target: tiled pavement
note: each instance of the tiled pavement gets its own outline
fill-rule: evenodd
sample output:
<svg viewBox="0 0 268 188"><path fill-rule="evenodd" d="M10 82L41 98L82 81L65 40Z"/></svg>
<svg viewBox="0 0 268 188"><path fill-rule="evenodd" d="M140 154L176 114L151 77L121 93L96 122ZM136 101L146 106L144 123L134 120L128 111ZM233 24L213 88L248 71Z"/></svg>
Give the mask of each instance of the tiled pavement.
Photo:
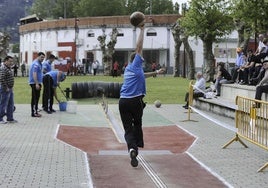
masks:
<svg viewBox="0 0 268 188"><path fill-rule="evenodd" d="M15 124L8 124L0 125L0 187L62 187L66 188L91 187L92 185L87 159L86 153L57 139L56 136L59 125L85 126L92 127L109 127L110 123L106 117L100 105L78 105L76 114L58 111L53 114L46 114L42 112L42 118L34 118L30 117L30 105L16 105L17 109L13 116L20 122ZM198 138L195 143L191 146L187 153L215 175L231 187L267 187L268 183L268 170L257 174L257 169L268 161L267 155L267 151L247 142L249 148L244 148L240 143L233 143L226 149L220 148L226 143L234 137L235 133L231 131L219 126L195 113L191 114L191 119L197 120L197 122L189 121L182 121L187 119L187 115L180 105L175 104L173 105L162 105L161 108L156 108L152 105L147 105L144 114L144 126L172 125L176 125ZM119 119L118 109L117 105L109 105L109 109L113 114L115 118Z"/></svg>

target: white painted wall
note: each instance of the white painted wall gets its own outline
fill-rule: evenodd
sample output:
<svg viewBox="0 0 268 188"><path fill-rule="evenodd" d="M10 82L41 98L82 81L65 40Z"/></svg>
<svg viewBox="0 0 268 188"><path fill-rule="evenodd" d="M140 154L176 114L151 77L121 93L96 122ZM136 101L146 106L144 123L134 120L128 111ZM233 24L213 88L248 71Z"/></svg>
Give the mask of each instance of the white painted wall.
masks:
<svg viewBox="0 0 268 188"><path fill-rule="evenodd" d="M50 51L57 56L59 50L75 50L70 47L57 47L58 42L74 42L75 38L75 32L73 27L68 30L66 29L58 30L38 31L34 32L26 33L20 35L20 47L23 59L26 51L28 52L28 64L31 64L32 57L32 53L41 51L45 52ZM149 27L151 26L145 28L144 45L144 49L158 49L160 52L159 62L162 66L163 63L167 64L167 60L168 54L170 57L169 61L170 66L174 67L174 41L173 36L170 29L166 27ZM103 32L102 28L80 28L78 38L81 42L81 44L78 48L78 56L80 60L86 57L86 51L93 51L96 58L102 65L102 52L100 51L99 42L97 38L104 33ZM124 33L124 36L117 38L117 42L114 48L120 50L130 51L134 50L135 46L139 33L139 29L119 27L118 29L120 33ZM201 68L203 65L203 45L201 39L189 38L190 44L195 54L195 63L197 68ZM214 44L214 47L223 48L227 49L231 48L235 49L237 44L235 40L237 37L237 32L233 32L233 33L225 38L231 38L233 42L228 42L228 40L222 43ZM153 30L157 32L157 36L146 36L147 30ZM105 33L107 36L107 41L111 39L109 35L112 31L112 28L106 28ZM225 58L216 58L217 62L220 61L226 62L227 60L226 56ZM234 62L236 58L228 58L228 62ZM88 37L88 33L94 33L94 37ZM181 47L181 51L183 51L183 44ZM25 59L21 60L25 62Z"/></svg>

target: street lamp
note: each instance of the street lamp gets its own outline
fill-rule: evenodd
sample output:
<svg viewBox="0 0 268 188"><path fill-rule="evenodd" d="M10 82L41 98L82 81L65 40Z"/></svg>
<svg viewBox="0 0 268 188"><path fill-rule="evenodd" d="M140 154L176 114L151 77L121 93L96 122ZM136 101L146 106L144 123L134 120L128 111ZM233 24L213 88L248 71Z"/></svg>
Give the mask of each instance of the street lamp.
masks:
<svg viewBox="0 0 268 188"><path fill-rule="evenodd" d="M75 18L75 67L74 68L75 72L75 76L77 72L76 66L77 68L78 56L78 39L79 29L78 25L79 19L77 18Z"/></svg>

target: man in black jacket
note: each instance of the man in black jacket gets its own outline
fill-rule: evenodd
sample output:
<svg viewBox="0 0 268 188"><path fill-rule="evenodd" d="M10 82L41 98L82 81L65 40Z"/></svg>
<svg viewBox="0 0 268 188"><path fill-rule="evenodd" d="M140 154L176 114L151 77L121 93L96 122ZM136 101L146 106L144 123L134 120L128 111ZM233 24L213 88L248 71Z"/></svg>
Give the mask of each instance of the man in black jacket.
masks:
<svg viewBox="0 0 268 188"><path fill-rule="evenodd" d="M0 124L4 124L8 122L11 123L16 123L17 121L13 118L14 102L14 96L13 92L14 80L13 71L12 73L11 67L13 63L13 57L9 56L8 56L4 59L4 63L1 65L0 70ZM7 121L6 121L2 118L6 115L7 117Z"/></svg>

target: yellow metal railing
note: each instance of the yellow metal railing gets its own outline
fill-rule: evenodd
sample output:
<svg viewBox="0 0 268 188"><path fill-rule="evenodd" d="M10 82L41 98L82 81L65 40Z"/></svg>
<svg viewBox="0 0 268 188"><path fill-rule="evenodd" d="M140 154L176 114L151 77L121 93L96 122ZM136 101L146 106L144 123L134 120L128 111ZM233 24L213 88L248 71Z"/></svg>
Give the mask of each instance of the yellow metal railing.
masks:
<svg viewBox="0 0 268 188"><path fill-rule="evenodd" d="M236 112L235 117L237 132L234 138L222 147L225 148L233 142L238 141L247 148L247 145L240 139L242 138L247 140L255 144L264 149L268 150L268 102L248 98L239 96L237 96L236 99L237 108ZM268 165L268 163L267 163L261 167L258 171L259 172L264 170Z"/></svg>
<svg viewBox="0 0 268 188"><path fill-rule="evenodd" d="M194 95L193 85L194 81L192 80L191 82L190 80L189 87L188 95L189 93L188 98L188 116L187 120L182 120L185 121L194 121L196 120L191 120L191 116L192 110L191 108L193 104L193 93Z"/></svg>

